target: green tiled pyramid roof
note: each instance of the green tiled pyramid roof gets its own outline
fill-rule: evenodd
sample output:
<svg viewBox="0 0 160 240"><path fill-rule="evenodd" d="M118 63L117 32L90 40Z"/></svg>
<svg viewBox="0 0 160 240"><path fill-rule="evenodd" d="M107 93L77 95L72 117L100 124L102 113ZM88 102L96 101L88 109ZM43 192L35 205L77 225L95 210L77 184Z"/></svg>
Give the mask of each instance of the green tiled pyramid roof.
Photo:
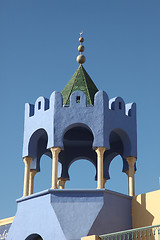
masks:
<svg viewBox="0 0 160 240"><path fill-rule="evenodd" d="M65 87L62 92L63 100L63 105L69 105L70 103L70 96L73 92L78 91L82 91L86 94L87 98L87 104L90 105L94 105L94 96L95 94L98 90L94 83L82 65L80 65L77 70L72 77L68 83Z"/></svg>

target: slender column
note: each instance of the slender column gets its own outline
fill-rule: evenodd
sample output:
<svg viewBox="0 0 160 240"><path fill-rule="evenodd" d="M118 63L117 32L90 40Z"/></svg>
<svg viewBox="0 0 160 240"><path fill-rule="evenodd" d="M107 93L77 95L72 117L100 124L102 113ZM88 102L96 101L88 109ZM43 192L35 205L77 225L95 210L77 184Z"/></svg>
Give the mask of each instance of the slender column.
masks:
<svg viewBox="0 0 160 240"><path fill-rule="evenodd" d="M127 171L128 179L128 192L129 196L134 196L135 194L135 189L134 176L135 172L134 167L136 160L136 158L134 157L127 157L126 159L128 163L129 167L129 170Z"/></svg>
<svg viewBox="0 0 160 240"><path fill-rule="evenodd" d="M104 188L104 184L103 171L103 156L106 149L107 148L101 147L99 147L95 150L97 154L97 189L101 189Z"/></svg>
<svg viewBox="0 0 160 240"><path fill-rule="evenodd" d="M34 178L37 172L36 170L30 170L29 184L29 195L33 194L34 190Z"/></svg>
<svg viewBox="0 0 160 240"><path fill-rule="evenodd" d="M50 149L52 153L52 184L51 188L53 189L57 189L57 182L58 178L57 180L58 172L58 157L61 150L59 147L54 147L50 148Z"/></svg>
<svg viewBox="0 0 160 240"><path fill-rule="evenodd" d="M59 178L58 181L58 185L60 189L64 189L65 187L65 182L66 184L67 179L63 178Z"/></svg>
<svg viewBox="0 0 160 240"><path fill-rule="evenodd" d="M107 179L103 178L103 188L105 188L105 185L107 181Z"/></svg>
<svg viewBox="0 0 160 240"><path fill-rule="evenodd" d="M28 196L29 194L29 177L30 165L32 161L32 158L30 157L24 157L23 160L25 165L24 178L24 184L23 193L23 197Z"/></svg>
<svg viewBox="0 0 160 240"><path fill-rule="evenodd" d="M128 177L128 196L129 194L129 170L128 170L125 172Z"/></svg>

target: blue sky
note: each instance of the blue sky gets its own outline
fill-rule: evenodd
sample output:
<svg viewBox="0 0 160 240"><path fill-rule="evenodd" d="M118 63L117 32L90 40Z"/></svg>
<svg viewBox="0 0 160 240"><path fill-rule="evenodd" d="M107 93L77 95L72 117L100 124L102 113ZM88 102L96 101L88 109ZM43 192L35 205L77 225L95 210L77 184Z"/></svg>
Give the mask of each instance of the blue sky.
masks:
<svg viewBox="0 0 160 240"><path fill-rule="evenodd" d="M106 91L110 98L121 96L126 103L137 102L138 148L136 183L136 194L142 193L159 189L160 163L160 109L159 105L160 75L160 0L130 0L82 1L26 0L0 0L0 90L0 107L1 111L0 128L1 137L0 142L1 153L0 160L0 219L12 216L16 213L16 199L22 196L24 167L22 159L24 108L26 102L34 103L39 96L49 97L54 90L61 91L79 66L76 61L79 33L84 30L86 63L83 65L98 88ZM84 160L74 163L70 170L71 181L66 184L67 188L97 188L94 180L95 170L91 163ZM118 157L112 161L110 170L111 180L106 183L106 188L127 194L127 176L121 172L122 166L122 160ZM42 156L41 171L35 178L35 192L51 187L51 159Z"/></svg>

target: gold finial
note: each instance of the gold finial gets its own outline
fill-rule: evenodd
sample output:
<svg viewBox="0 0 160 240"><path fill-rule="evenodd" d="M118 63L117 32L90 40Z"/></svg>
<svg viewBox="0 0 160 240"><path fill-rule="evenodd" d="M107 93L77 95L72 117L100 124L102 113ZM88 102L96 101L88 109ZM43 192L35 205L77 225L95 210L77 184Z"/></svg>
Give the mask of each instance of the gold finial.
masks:
<svg viewBox="0 0 160 240"><path fill-rule="evenodd" d="M80 38L79 39L80 45L78 46L78 50L80 53L81 54L77 56L77 61L79 64L83 64L84 63L86 59L84 55L82 55L82 53L84 50L85 49L83 45L81 44L84 42L84 38L82 36L83 32L80 33Z"/></svg>

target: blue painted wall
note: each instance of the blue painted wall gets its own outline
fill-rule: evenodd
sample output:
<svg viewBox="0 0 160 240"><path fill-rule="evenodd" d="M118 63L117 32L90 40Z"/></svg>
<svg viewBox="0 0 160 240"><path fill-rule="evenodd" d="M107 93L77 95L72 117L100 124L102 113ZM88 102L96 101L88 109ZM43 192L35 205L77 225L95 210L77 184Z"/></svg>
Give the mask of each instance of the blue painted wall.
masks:
<svg viewBox="0 0 160 240"><path fill-rule="evenodd" d="M18 207L17 212L8 234L7 240L21 240L25 239L32 234L38 234L45 240L80 240L81 237L93 234L102 234L121 230L130 229L132 226L131 201L131 197L121 194L106 190L48 190L43 192L26 197L18 200Z"/></svg>

